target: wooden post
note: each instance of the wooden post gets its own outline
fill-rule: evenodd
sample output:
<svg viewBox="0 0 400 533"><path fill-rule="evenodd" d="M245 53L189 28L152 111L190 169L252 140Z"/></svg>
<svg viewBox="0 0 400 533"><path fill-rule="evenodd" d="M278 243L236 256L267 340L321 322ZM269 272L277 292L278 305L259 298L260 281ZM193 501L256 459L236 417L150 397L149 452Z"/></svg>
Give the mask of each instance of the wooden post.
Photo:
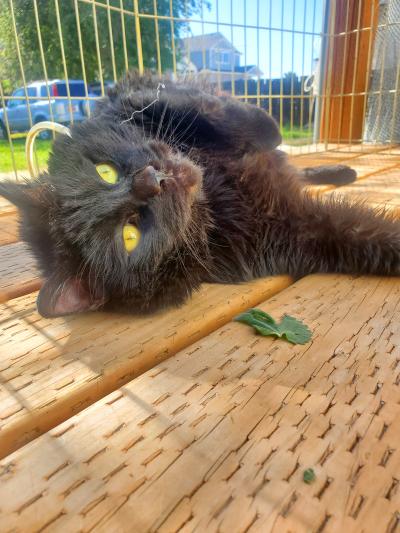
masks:
<svg viewBox="0 0 400 533"><path fill-rule="evenodd" d="M328 12L330 18L324 78L325 82L322 97L322 110L320 122L320 142L361 142L366 105L366 94L368 90L375 32L378 18L379 0L331 0Z"/></svg>

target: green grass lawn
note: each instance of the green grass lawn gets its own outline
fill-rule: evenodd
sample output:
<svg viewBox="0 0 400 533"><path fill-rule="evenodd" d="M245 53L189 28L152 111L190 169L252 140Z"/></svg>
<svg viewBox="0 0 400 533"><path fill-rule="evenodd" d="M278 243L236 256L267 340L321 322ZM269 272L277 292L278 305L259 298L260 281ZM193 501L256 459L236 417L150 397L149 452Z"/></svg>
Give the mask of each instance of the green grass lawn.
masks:
<svg viewBox="0 0 400 533"><path fill-rule="evenodd" d="M27 164L25 156L25 137L12 139L12 143L14 154L15 163L17 170L27 171ZM11 156L10 144L6 140L2 139L0 141L0 173L13 172L12 154ZM37 155L39 167L45 166L48 158L51 145L51 141L47 141L38 139L35 142L35 150Z"/></svg>
<svg viewBox="0 0 400 533"><path fill-rule="evenodd" d="M292 131L287 125L282 128L283 143L296 145L309 144L312 140L312 136L313 132L307 129L300 130L300 128L294 126ZM20 171L27 171L27 165L25 155L25 137L20 136L19 138L12 138L16 168ZM0 173L7 173L13 171L12 157L9 143L5 139L0 139ZM37 139L35 142L35 148L38 159L39 167L45 167L48 158L51 145L51 141Z"/></svg>
<svg viewBox="0 0 400 533"><path fill-rule="evenodd" d="M309 129L305 127L301 129L297 126L293 126L293 129L291 131L290 125L284 125L281 131L283 138L283 142L286 144L300 145L305 144L309 144L313 139L313 128Z"/></svg>

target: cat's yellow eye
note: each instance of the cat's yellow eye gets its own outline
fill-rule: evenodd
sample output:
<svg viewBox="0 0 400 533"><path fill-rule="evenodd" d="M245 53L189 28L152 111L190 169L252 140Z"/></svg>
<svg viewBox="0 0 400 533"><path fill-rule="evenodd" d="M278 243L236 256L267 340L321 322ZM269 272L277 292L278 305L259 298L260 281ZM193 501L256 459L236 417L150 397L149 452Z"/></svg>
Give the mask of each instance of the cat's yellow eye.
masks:
<svg viewBox="0 0 400 533"><path fill-rule="evenodd" d="M116 170L113 166L110 165L105 163L101 163L96 165L96 170L100 177L106 182L110 184L114 184L117 183L118 179L118 174Z"/></svg>
<svg viewBox="0 0 400 533"><path fill-rule="evenodd" d="M129 253L133 251L138 245L140 240L140 232L137 227L133 225L128 224L123 227L123 239L126 251Z"/></svg>

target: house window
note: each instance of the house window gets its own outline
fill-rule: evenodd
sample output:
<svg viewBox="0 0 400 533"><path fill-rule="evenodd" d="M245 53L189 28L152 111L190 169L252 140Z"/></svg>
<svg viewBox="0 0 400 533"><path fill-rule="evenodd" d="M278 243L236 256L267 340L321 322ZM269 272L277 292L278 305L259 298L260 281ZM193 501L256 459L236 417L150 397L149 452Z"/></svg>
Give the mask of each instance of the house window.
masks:
<svg viewBox="0 0 400 533"><path fill-rule="evenodd" d="M230 54L229 52L218 51L214 53L215 66L226 67L230 67L231 65Z"/></svg>

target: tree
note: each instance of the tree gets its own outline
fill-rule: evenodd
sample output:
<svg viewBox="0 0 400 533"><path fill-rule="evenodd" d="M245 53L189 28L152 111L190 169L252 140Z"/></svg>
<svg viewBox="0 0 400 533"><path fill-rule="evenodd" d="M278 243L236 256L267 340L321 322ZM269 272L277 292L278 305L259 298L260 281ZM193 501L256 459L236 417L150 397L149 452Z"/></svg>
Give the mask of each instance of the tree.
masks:
<svg viewBox="0 0 400 533"><path fill-rule="evenodd" d="M64 49L68 77L83 79L83 69L78 37L77 14L79 18L82 41L82 51L87 81L91 82L99 80L101 71L104 79L111 80L119 76L128 68L138 67L137 41L133 8L133 0L101 0L96 6L77 0L37 0L39 24L43 47L48 78L65 78L62 56L62 44ZM161 69L165 71L173 67L173 39L177 40L184 30L188 29L187 22L170 20L139 17L144 67L157 70L156 23L158 27L160 47ZM25 77L27 82L44 78L44 71L39 46L39 35L35 17L34 0L13 0L14 14ZM4 88L14 88L22 83L22 79L13 27L12 14L9 0L0 0L0 78L3 82ZM172 5L172 17L190 17L201 9L204 0L173 0ZM158 16L170 16L170 0L139 0L139 12L153 16L156 4ZM111 8L124 8L124 13L107 8L107 2ZM97 39L96 41L95 20L97 24ZM57 16L57 5L59 9L59 23Z"/></svg>

